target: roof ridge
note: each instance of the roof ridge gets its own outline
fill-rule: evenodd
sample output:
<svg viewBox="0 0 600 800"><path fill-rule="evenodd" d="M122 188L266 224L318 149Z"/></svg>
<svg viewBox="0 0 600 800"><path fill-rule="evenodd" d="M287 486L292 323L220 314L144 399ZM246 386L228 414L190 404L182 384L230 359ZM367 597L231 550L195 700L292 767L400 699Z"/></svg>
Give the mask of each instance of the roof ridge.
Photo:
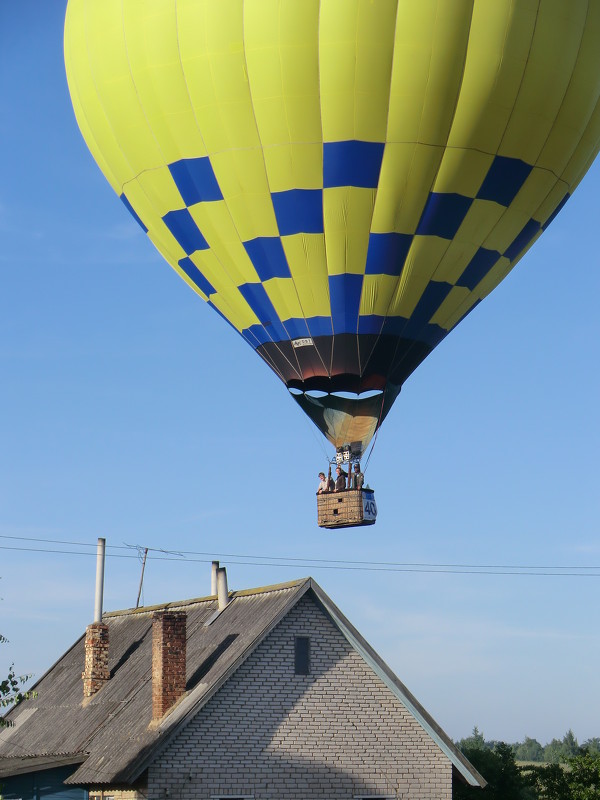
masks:
<svg viewBox="0 0 600 800"><path fill-rule="evenodd" d="M103 618L111 618L115 617L149 613L161 610L173 609L201 603L212 602L216 601L216 594L207 596L177 601L173 601L134 608L118 610L103 613ZM302 578L285 582L248 589L236 590L230 590L229 595L231 599L238 597L267 593L297 587L308 581L312 579L308 578Z"/></svg>

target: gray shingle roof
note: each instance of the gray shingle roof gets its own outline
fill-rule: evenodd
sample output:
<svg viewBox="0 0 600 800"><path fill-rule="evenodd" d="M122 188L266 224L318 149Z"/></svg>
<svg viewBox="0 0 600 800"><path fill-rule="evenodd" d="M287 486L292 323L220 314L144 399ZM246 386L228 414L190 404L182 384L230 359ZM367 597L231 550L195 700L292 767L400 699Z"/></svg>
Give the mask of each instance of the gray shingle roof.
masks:
<svg viewBox="0 0 600 800"><path fill-rule="evenodd" d="M87 701L83 699L84 636L80 638L34 687L37 697L18 706L7 715L16 726L0 732L0 775L13 774L22 757L45 757L85 752L90 754L69 781L75 783L113 783L128 782L136 777L138 764L185 715L190 708L213 694L236 667L273 627L284 613L304 592L311 581L304 580L252 592L232 592L233 600L209 626L204 625L217 611L217 602L214 597L104 614L103 620L109 627L109 666L111 678L101 690ZM187 694L164 718L160 725L151 725L152 707L151 680L151 613L162 609L187 611ZM20 716L28 717L20 725Z"/></svg>
<svg viewBox="0 0 600 800"><path fill-rule="evenodd" d="M84 636L80 638L34 687L38 696L15 707L8 716L15 724L13 728L0 730L0 777L67 763L81 764L67 782L77 784L129 784L138 777L162 748L210 698L306 592L310 590L341 631L438 744L464 779L473 785L484 785L484 781L427 713L311 578L260 589L229 593L233 601L211 621L217 611L217 600L213 597L105 614L102 619L109 627L109 665L111 679L98 693L84 701L81 675L84 663ZM187 611L187 692L159 723L152 723L151 654L151 620L153 611L169 609Z"/></svg>

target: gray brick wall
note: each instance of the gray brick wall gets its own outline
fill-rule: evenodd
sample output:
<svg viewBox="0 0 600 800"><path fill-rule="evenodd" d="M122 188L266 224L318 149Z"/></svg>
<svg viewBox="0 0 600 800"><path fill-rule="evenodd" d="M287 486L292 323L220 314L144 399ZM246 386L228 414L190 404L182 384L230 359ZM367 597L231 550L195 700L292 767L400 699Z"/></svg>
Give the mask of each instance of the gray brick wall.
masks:
<svg viewBox="0 0 600 800"><path fill-rule="evenodd" d="M312 599L305 597L263 642L236 673L168 747L149 770L149 800L252 796L258 800L350 800L357 797L395 797L414 800L451 800L451 763L394 695L370 669ZM304 676L294 674L294 642L297 635L310 636L311 674Z"/></svg>

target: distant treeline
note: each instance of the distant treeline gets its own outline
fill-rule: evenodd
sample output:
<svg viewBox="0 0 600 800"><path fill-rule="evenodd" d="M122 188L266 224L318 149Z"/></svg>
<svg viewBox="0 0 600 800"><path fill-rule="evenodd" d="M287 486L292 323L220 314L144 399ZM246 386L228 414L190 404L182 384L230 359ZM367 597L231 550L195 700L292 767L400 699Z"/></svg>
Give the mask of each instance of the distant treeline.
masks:
<svg viewBox="0 0 600 800"><path fill-rule="evenodd" d="M474 728L472 735L455 743L489 784L483 789L470 787L457 780L453 786L453 800L600 800L600 738L596 737L579 744L570 729L561 740L555 739L543 747L537 740L526 737L524 741L510 744L493 740L487 741L478 729Z"/></svg>
<svg viewBox="0 0 600 800"><path fill-rule="evenodd" d="M535 739L526 736L523 742L510 743L516 762L530 762L556 764L565 763L571 758L581 753L582 750L596 754L600 754L600 737L591 738L579 744L571 729L560 739L553 739L544 746ZM483 735L476 726L470 736L455 743L463 753L465 748L481 748L493 750L501 743L496 740L485 740Z"/></svg>

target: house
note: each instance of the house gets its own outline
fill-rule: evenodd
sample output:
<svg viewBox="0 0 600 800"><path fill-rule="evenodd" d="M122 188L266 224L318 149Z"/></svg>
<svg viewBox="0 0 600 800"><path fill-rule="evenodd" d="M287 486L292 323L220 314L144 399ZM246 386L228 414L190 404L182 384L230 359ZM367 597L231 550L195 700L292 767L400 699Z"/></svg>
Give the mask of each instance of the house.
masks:
<svg viewBox="0 0 600 800"><path fill-rule="evenodd" d="M8 715L13 726L0 730L0 795L6 800L161 800L165 798L218 800L403 799L451 800L453 779L484 787L485 781L312 578L257 589L228 592L225 569L219 569L209 597L103 614L35 685L36 697L13 708Z"/></svg>

